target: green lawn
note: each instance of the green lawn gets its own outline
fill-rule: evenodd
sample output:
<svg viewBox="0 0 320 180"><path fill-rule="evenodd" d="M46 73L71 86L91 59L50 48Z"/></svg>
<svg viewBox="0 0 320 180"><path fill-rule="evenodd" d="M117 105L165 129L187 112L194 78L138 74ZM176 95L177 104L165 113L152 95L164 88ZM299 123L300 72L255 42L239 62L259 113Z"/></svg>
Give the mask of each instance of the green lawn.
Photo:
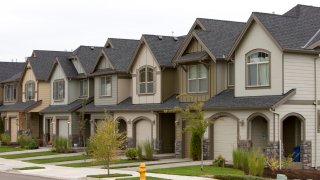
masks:
<svg viewBox="0 0 320 180"><path fill-rule="evenodd" d="M35 166L30 166L30 167L16 168L12 168L15 170L28 170L41 169L45 169L45 167Z"/></svg>
<svg viewBox="0 0 320 180"><path fill-rule="evenodd" d="M105 165L105 163L100 161L94 161L92 162L88 162L76 163L62 164L58 166L74 167L85 167L94 166ZM116 160L111 163L112 164L117 164L130 163L139 162L141 161L135 160L131 160L123 159L119 159L121 160Z"/></svg>
<svg viewBox="0 0 320 180"><path fill-rule="evenodd" d="M132 177L130 178L120 178L115 180L140 180L140 178L138 177ZM169 180L167 179L159 178L147 176L146 179L149 180Z"/></svg>
<svg viewBox="0 0 320 180"><path fill-rule="evenodd" d="M4 152L19 151L24 150L24 149L16 147L10 146L0 146L0 153Z"/></svg>
<svg viewBox="0 0 320 180"><path fill-rule="evenodd" d="M0 156L1 158L12 159L22 158L33 157L41 156L54 155L59 154L59 153L48 151L44 151L46 152L42 152L26 153L17 154L9 155L4 155Z"/></svg>
<svg viewBox="0 0 320 180"><path fill-rule="evenodd" d="M244 175L244 172L240 170L229 168L224 168L213 166L204 166L204 170L202 171L200 170L200 166L185 166L185 167L165 168L162 169L148 170L148 172L152 173L171 174L176 175L195 176L217 175L231 174L232 175Z"/></svg>
<svg viewBox="0 0 320 180"><path fill-rule="evenodd" d="M98 179L103 178L107 178L116 177L120 177L131 176L131 174L108 174L110 175L106 174L100 174L98 175L87 175L87 177L96 178L100 178Z"/></svg>
<svg viewBox="0 0 320 180"><path fill-rule="evenodd" d="M89 159L89 157L85 158L85 156L83 155L79 155L75 156L71 156L63 157L52 158L38 159L26 160L25 162L35 163L38 164L42 164L58 162L70 161L79 160Z"/></svg>

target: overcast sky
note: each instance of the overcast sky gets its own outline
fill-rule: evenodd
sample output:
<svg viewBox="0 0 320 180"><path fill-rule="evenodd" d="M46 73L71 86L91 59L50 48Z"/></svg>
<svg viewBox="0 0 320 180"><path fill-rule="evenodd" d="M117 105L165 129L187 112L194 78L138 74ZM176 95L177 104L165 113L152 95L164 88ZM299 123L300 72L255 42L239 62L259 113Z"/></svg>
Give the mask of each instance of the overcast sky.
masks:
<svg viewBox="0 0 320 180"><path fill-rule="evenodd" d="M86 45L103 46L108 37L119 38L123 38L140 39L141 34L151 34L172 35L172 30L175 36L185 35L197 17L216 19L239 21L246 22L252 11L281 14L298 4L303 4L316 6L320 7L320 0L230 0L134 0L28 0L9 0L0 2L0 61L11 61L12 59L20 61L24 61L26 57L31 55L32 50L36 49L49 50L74 50L80 45Z"/></svg>

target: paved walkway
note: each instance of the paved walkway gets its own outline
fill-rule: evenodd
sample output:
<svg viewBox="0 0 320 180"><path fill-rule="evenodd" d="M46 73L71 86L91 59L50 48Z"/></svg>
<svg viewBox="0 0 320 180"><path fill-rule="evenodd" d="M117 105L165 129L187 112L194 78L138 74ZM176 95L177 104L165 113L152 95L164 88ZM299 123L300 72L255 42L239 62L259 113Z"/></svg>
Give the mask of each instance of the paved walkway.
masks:
<svg viewBox="0 0 320 180"><path fill-rule="evenodd" d="M40 152L51 151L51 148L47 147L40 147L39 149L27 150L18 151L4 152L0 153L0 155L10 155L14 154L29 153Z"/></svg>
<svg viewBox="0 0 320 180"><path fill-rule="evenodd" d="M5 159L0 158L0 171L5 172L24 174L32 175L42 177L62 179L72 179L77 180L84 179L87 175L100 174L106 174L106 169L86 168L75 168L65 167L50 165L42 165L24 162L15 160ZM209 180L209 178L196 177L186 176L171 175L159 174L149 173L146 175L150 176L168 179L181 180ZM111 169L110 172L113 173L130 174L135 177L139 176L138 172L125 170L115 169ZM12 168L28 167L29 166L41 166L46 168L44 169L30 170L22 171L12 170ZM110 179L115 179L113 178L107 178ZM166 166L169 167L169 165Z"/></svg>
<svg viewBox="0 0 320 180"><path fill-rule="evenodd" d="M27 160L40 159L54 158L63 157L69 157L74 156L83 155L83 153L67 153L65 154L57 154L53 155L39 156L33 157L19 158L15 160L18 160L23 161Z"/></svg>

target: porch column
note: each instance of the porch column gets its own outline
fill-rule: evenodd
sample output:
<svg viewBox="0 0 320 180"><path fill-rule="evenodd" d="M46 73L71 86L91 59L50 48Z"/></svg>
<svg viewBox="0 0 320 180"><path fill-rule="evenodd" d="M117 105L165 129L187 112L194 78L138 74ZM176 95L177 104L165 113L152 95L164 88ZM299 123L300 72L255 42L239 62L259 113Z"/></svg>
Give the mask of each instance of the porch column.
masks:
<svg viewBox="0 0 320 180"><path fill-rule="evenodd" d="M175 129L176 129L175 136L175 157L178 158L183 158L183 146L182 148L183 144L183 133L182 135L183 129L183 123L180 115L176 114Z"/></svg>

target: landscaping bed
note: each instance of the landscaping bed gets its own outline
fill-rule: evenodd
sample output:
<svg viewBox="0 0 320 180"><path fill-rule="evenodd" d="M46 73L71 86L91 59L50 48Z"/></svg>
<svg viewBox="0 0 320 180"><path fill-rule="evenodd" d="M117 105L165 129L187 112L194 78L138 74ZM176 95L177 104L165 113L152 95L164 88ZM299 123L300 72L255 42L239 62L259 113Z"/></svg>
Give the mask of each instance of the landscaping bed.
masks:
<svg viewBox="0 0 320 180"><path fill-rule="evenodd" d="M276 175L279 174L283 174L287 176L289 180L290 179L298 179L302 180L311 179L315 179L313 180L319 179L320 175L320 171L313 169L290 169L280 170L272 171L269 169L265 169L264 173L264 177L272 178L276 178Z"/></svg>

